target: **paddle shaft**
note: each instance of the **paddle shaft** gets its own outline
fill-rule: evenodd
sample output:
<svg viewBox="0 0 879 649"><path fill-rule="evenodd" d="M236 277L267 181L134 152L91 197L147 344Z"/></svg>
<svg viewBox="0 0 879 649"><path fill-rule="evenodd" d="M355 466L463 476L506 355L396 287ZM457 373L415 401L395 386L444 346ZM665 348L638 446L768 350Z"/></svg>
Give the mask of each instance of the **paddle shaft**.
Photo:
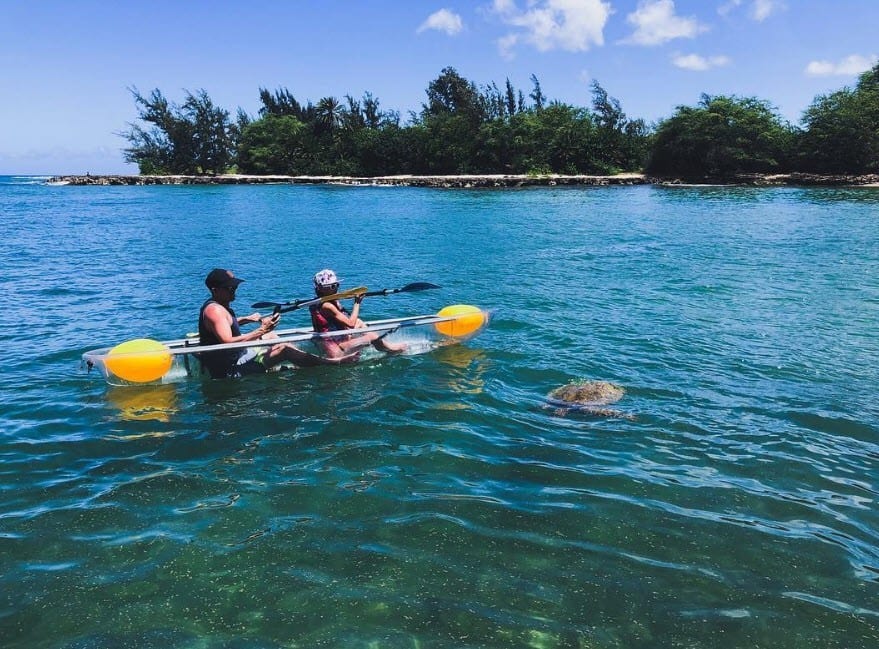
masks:
<svg viewBox="0 0 879 649"><path fill-rule="evenodd" d="M270 302L266 301L253 303L251 308L272 308L278 313L282 313L328 301L360 296L364 297L383 296L404 292L414 292L424 290L441 288L440 286L427 282L413 282L399 288L388 288L376 291L367 291L366 287L358 287L323 297L305 299L283 303Z"/></svg>
<svg viewBox="0 0 879 649"><path fill-rule="evenodd" d="M341 292L319 297L299 300L292 302L283 303L269 302L257 302L251 305L254 308L272 308L275 313L284 313L301 308L334 300L353 297L367 293L367 287L361 286Z"/></svg>

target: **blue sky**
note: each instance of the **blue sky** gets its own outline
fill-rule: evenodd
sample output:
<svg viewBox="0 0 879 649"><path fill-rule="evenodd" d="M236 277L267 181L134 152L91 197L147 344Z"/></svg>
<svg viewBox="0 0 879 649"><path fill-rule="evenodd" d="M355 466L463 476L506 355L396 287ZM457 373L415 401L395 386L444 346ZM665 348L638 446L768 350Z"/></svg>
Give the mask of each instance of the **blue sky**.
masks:
<svg viewBox="0 0 879 649"><path fill-rule="evenodd" d="M786 119L796 123L815 96L856 84L858 74L876 63L879 52L879 2L872 0L447 0L321 0L228 2L195 0L129 2L0 0L0 174L136 173L136 167L123 163L121 151L126 142L116 134L137 116L128 86L146 93L157 87L172 101L183 102L183 90L205 89L214 102L234 114L239 107L255 116L260 88L287 88L303 103L327 96L374 94L385 109L399 110L404 117L423 103L427 85L448 65L479 85L509 81L528 95L534 73L547 97L584 107L590 104L589 82L596 78L629 116L654 121L672 115L677 105L695 105L702 93L753 96L770 101Z"/></svg>

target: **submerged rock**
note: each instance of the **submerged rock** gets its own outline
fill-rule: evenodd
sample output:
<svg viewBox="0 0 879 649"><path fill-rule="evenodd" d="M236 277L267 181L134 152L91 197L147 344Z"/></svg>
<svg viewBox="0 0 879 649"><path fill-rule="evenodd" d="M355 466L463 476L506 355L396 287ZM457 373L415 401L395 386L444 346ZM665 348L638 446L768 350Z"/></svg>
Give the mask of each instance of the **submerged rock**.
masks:
<svg viewBox="0 0 879 649"><path fill-rule="evenodd" d="M575 413L598 416L634 419L633 415L617 410L603 407L615 403L621 399L626 392L623 388L610 382L582 380L569 383L553 390L546 397L547 406L555 408L555 415L564 416L570 413Z"/></svg>

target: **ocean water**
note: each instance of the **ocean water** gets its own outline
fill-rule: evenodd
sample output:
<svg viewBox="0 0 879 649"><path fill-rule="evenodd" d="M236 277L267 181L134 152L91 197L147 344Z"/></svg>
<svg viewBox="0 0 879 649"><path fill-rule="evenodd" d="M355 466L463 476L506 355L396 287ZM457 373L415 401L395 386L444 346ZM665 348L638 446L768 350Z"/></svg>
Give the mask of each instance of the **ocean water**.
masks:
<svg viewBox="0 0 879 649"><path fill-rule="evenodd" d="M46 185L43 178L1 177L0 204L3 370L0 374L0 645L6 648L560 647L879 647L879 190L692 187L555 188L501 191L329 186L79 187ZM227 266L245 279L234 306L244 315L252 301L306 298L314 271L332 266L350 287L393 288L416 280L438 283L443 289L367 300L362 307L368 319L435 312L447 304L468 303L495 310L490 328L464 345L341 368L316 368L237 380L114 389L79 366L82 351L138 337L177 338L194 329L208 269ZM626 389L615 418L563 412L544 406L548 391L576 379L608 380ZM305 325L306 313L285 315L284 326Z"/></svg>

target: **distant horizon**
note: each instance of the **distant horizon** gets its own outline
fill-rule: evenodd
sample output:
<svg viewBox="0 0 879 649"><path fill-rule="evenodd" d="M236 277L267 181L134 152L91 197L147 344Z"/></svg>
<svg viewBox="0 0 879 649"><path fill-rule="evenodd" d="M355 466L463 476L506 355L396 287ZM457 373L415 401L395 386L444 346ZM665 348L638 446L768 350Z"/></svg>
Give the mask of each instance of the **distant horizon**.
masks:
<svg viewBox="0 0 879 649"><path fill-rule="evenodd" d="M442 3L342 2L338 1L247 5L217 0L207 12L200 3L183 4L157 0L146 10L136 5L108 5L97 0L75 3L9 3L0 26L1 89L16 100L0 104L0 174L137 174L137 166L124 161L125 141L118 135L137 119L137 108L127 88L158 89L171 101L181 103L185 91L205 90L214 102L234 115L239 108L254 117L259 109L259 88L286 88L302 103L371 92L385 110L399 111L403 122L426 101L425 89L444 67L453 67L465 78L480 86L510 82L527 96L535 74L547 98L582 107L590 106L590 81L597 80L630 117L653 123L672 116L679 105L694 106L703 94L756 97L777 107L780 117L796 125L815 97L856 84L858 75L879 60L874 32L879 20L879 3L763 0L490 0L478 4L457 0Z"/></svg>

